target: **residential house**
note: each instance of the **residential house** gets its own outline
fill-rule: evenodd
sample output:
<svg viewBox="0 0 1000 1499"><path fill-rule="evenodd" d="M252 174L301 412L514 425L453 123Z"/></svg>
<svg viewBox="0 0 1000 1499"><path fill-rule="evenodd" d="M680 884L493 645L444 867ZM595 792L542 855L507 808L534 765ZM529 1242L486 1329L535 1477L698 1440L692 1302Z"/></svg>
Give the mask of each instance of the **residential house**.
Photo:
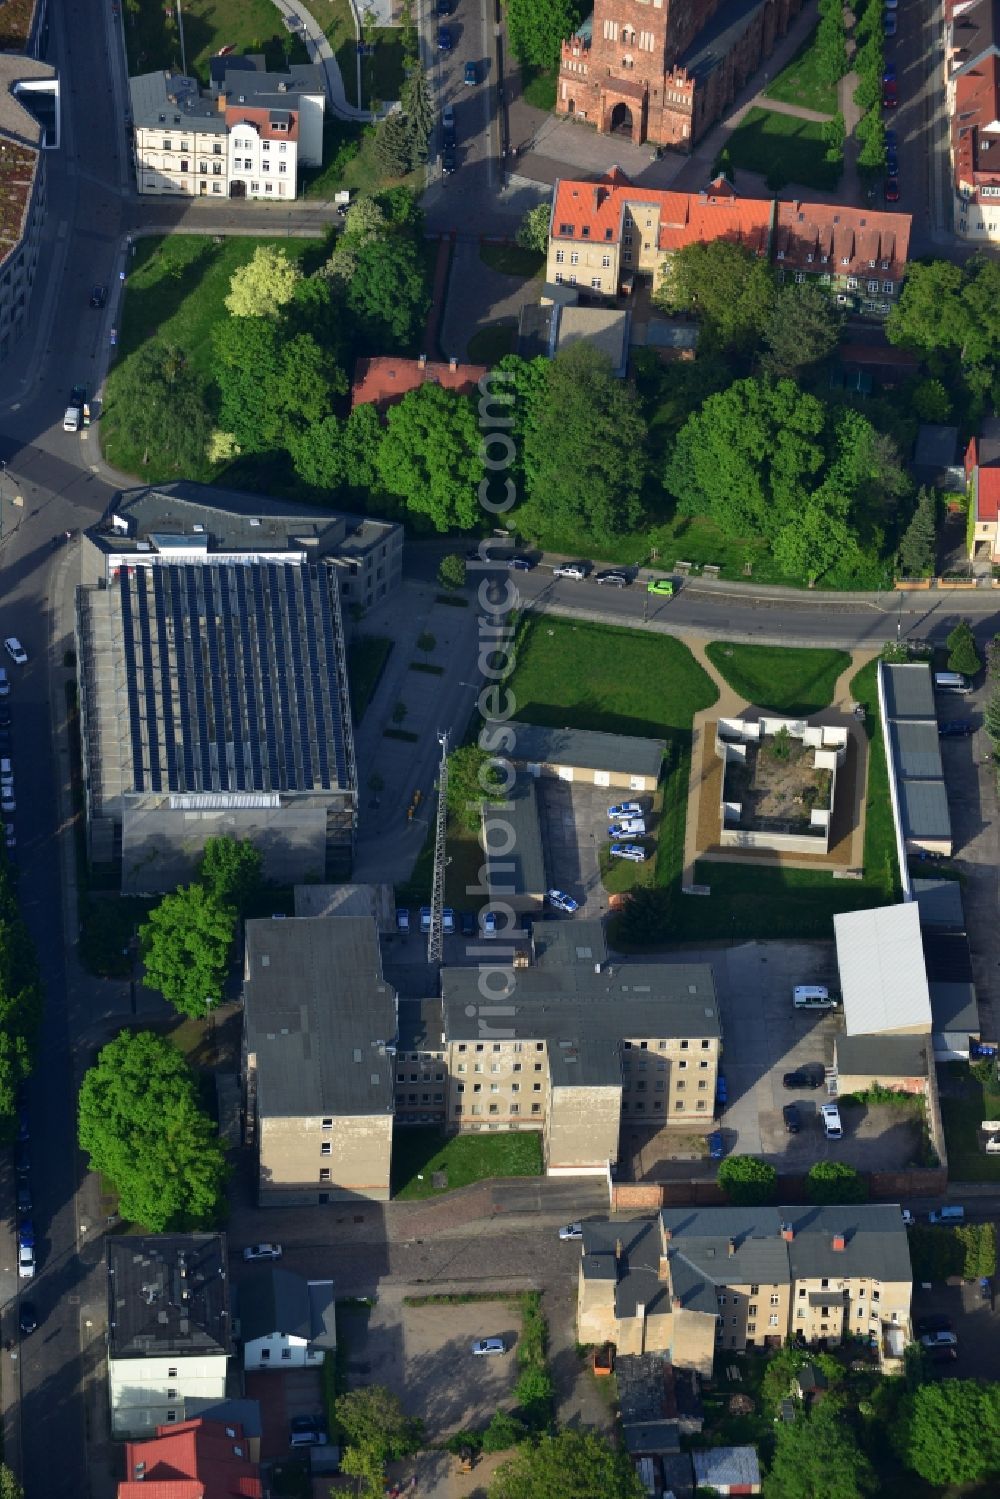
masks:
<svg viewBox="0 0 1000 1499"><path fill-rule="evenodd" d="M250 1456L248 1436L240 1424L199 1418L174 1425L160 1425L152 1439L126 1442L125 1461L127 1477L118 1484L117 1499L148 1499L152 1493L156 1499L262 1499L264 1491L258 1462Z"/></svg>
<svg viewBox="0 0 1000 1499"><path fill-rule="evenodd" d="M950 122L950 146L957 233L970 240L995 244L1000 242L1000 10L996 0L948 0L945 22L946 109Z"/></svg>
<svg viewBox="0 0 1000 1499"><path fill-rule="evenodd" d="M513 764L526 770L532 777L555 776L560 780L640 793L651 793L657 789L666 746L663 741L584 730L550 728L511 720L505 726L515 741L508 755Z"/></svg>
<svg viewBox="0 0 1000 1499"><path fill-rule="evenodd" d="M212 85L202 90L195 79L161 70L129 79L137 185L140 194L292 201L298 194L299 166L321 166L326 89L322 68L314 64L290 66L286 72L268 73L263 55L212 58Z"/></svg>
<svg viewBox="0 0 1000 1499"><path fill-rule="evenodd" d="M990 417L981 419L981 432L969 440L964 459L966 489L974 517L970 534L970 556L994 563L1000 562L1000 418Z"/></svg>
<svg viewBox="0 0 1000 1499"><path fill-rule="evenodd" d="M567 300L545 300L537 304L526 303L519 313L518 352L522 358L544 357L550 358L581 342L595 348L609 359L613 374L618 378L625 378L628 368L629 347L631 336L631 313L611 307L591 307L579 305L576 287L553 287L554 290L571 292Z"/></svg>
<svg viewBox="0 0 1000 1499"><path fill-rule="evenodd" d="M688 151L720 117L772 52L799 9L800 0L741 0L736 4L707 0L694 7L675 0L661 0L652 7L643 0L595 0L593 13L573 37L563 40L555 110L587 121L603 133L623 132L636 144L647 142Z"/></svg>
<svg viewBox="0 0 1000 1499"><path fill-rule="evenodd" d="M857 306L863 314L885 316L900 294L907 263L911 222L910 215L796 200L777 203L771 257L781 279L803 282L811 279L831 289L841 301Z"/></svg>
<svg viewBox="0 0 1000 1499"><path fill-rule="evenodd" d="M585 1222L578 1286L577 1337L581 1343L613 1341L621 1352L664 1350L673 1364L711 1378L715 1351L781 1347L789 1337L833 1346L855 1335L877 1342L885 1364L896 1367L889 1345L896 1342L894 1330L909 1331L912 1276L906 1231L898 1205L869 1206L665 1209L653 1220Z"/></svg>
<svg viewBox="0 0 1000 1499"><path fill-rule="evenodd" d="M225 1398L228 1361L234 1349L225 1236L211 1233L110 1237L107 1241L108 1292L108 1373L112 1436L119 1437L148 1436L161 1428L185 1423L187 1398L218 1400Z"/></svg>
<svg viewBox="0 0 1000 1499"><path fill-rule="evenodd" d="M699 1448L691 1453L694 1468L695 1484L698 1491L722 1495L756 1495L762 1492L760 1465L756 1448L752 1446Z"/></svg>
<svg viewBox="0 0 1000 1499"><path fill-rule="evenodd" d="M393 1056L397 1026L395 990L383 977L380 946L374 921L369 916L247 921L245 926L244 1027L245 1130L258 1156L258 1199L262 1206L389 1199L393 1125Z"/></svg>
<svg viewBox="0 0 1000 1499"><path fill-rule="evenodd" d="M415 358L384 356L357 359L351 395L352 408L365 404L374 404L381 414L404 398L406 394L428 383L471 396L478 390L481 382L489 373L488 366L460 363L456 357L444 362L428 361L426 354Z"/></svg>
<svg viewBox="0 0 1000 1499"><path fill-rule="evenodd" d="M336 1347L335 1301L333 1280L310 1280L277 1266L262 1266L241 1280L239 1287L239 1321L245 1371L268 1370L281 1371L294 1368L321 1367L327 1352L333 1353Z"/></svg>

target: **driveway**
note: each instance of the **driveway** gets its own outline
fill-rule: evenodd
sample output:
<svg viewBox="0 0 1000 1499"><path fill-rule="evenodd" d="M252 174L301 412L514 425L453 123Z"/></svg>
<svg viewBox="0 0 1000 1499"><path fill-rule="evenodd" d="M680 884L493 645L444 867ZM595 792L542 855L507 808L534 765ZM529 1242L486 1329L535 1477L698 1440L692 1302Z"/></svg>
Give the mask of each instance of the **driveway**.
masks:
<svg viewBox="0 0 1000 1499"><path fill-rule="evenodd" d="M598 854L600 842L606 838L609 790L545 777L537 782L548 880L551 887L565 891L580 903L580 915L595 919L604 916L608 909L608 898L601 879Z"/></svg>
<svg viewBox="0 0 1000 1499"><path fill-rule="evenodd" d="M247 1372L245 1379L247 1397L260 1403L262 1428L261 1455L263 1460L268 1461L287 1456L289 1452L289 1424L293 1416L322 1414L324 1410L320 1372L316 1369L293 1369L288 1371Z"/></svg>
<svg viewBox="0 0 1000 1499"><path fill-rule="evenodd" d="M484 328L505 319L517 322L522 307L528 303L538 303L543 280L539 277L525 279L500 273L487 266L480 257L478 238L458 238L455 244L440 338L443 353L450 357L464 358L470 338Z"/></svg>
<svg viewBox="0 0 1000 1499"><path fill-rule="evenodd" d="M993 1309L990 1301L983 1301L978 1282L964 1282L957 1285L936 1284L928 1291L915 1283L912 1304L913 1329L921 1318L930 1314L945 1314L959 1340L959 1358L953 1363L930 1366L934 1378L978 1378L990 1380L995 1379L997 1338L1000 1333L1000 1312Z"/></svg>

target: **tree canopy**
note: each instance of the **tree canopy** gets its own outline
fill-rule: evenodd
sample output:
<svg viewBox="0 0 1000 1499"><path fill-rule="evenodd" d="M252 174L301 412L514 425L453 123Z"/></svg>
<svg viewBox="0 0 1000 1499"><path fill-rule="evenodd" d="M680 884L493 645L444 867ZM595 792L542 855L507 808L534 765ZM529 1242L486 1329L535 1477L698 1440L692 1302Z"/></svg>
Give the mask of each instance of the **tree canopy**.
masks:
<svg viewBox="0 0 1000 1499"><path fill-rule="evenodd" d="M777 1171L773 1165L756 1157L736 1154L724 1159L718 1168L717 1181L734 1204L742 1206L762 1205L772 1202L777 1182Z"/></svg>
<svg viewBox="0 0 1000 1499"><path fill-rule="evenodd" d="M1000 1471L1000 1385L968 1380L949 1379L919 1386L903 1400L894 1432L897 1448L904 1462L932 1485L940 1486L974 1483L988 1475Z"/></svg>
<svg viewBox="0 0 1000 1499"><path fill-rule="evenodd" d="M547 252L551 209L548 201L544 201L526 210L516 233L516 242L523 248L543 253Z"/></svg>
<svg viewBox="0 0 1000 1499"><path fill-rule="evenodd" d="M844 317L828 292L811 281L785 285L776 296L763 332L765 351L762 361L763 369L774 378L793 377L801 370L826 358L836 346Z"/></svg>
<svg viewBox="0 0 1000 1499"><path fill-rule="evenodd" d="M105 1175L118 1193L120 1216L153 1232L190 1230L209 1227L217 1221L227 1170L223 1150L213 1123L199 1105L196 1079L179 1051L167 1040L147 1031L125 1032L102 1049L96 1062L84 1076L79 1095L78 1134L80 1147L90 1156L90 1168Z"/></svg>
<svg viewBox="0 0 1000 1499"><path fill-rule="evenodd" d="M113 417L117 425L128 431L130 442L143 451L144 464L155 451L174 466L178 472L198 472L203 462L211 431L211 420L206 406L204 383L190 370L185 353L177 347L154 338L137 350L122 366L114 387Z"/></svg>
<svg viewBox="0 0 1000 1499"><path fill-rule="evenodd" d="M263 885L263 853L249 840L224 835L207 839L197 867L197 878L213 898L224 906L232 906L242 916Z"/></svg>
<svg viewBox="0 0 1000 1499"><path fill-rule="evenodd" d="M547 521L555 527L564 526L600 542L635 527L642 514L642 489L646 474L646 426L635 387L614 377L609 358L591 345L581 342L560 353L551 363L546 381L526 415L524 438L524 465L530 497L544 508Z"/></svg>
<svg viewBox="0 0 1000 1499"><path fill-rule="evenodd" d="M814 1163L808 1172L806 1185L809 1202L821 1205L862 1203L868 1200L868 1188L865 1179L853 1166L838 1160L822 1160Z"/></svg>
<svg viewBox="0 0 1000 1499"><path fill-rule="evenodd" d="M35 949L22 917L6 861L0 861L0 1136L16 1113L18 1085L29 1075L33 1064L42 1009L42 999Z"/></svg>
<svg viewBox="0 0 1000 1499"><path fill-rule="evenodd" d="M298 285L302 278L301 268L280 248L267 244L257 246L250 261L233 272L230 282L230 290L225 299L226 308L234 317L272 317L293 300Z"/></svg>
<svg viewBox="0 0 1000 1499"><path fill-rule="evenodd" d="M669 258L653 301L669 310L697 313L701 324L703 345L707 349L724 349L735 352L746 351L758 343L771 318L776 295L774 279L768 263L743 246L721 238L707 243L696 242L685 246Z"/></svg>
<svg viewBox="0 0 1000 1499"><path fill-rule="evenodd" d="M358 1479L364 1499L382 1499L385 1485L385 1464L397 1460L416 1450L422 1440L422 1423L404 1414L397 1396L382 1386L371 1384L338 1396L334 1412L347 1447L341 1463L342 1471Z"/></svg>
<svg viewBox="0 0 1000 1499"><path fill-rule="evenodd" d="M308 425L322 421L329 413L334 396L347 390L346 378L333 359L309 333L290 334L286 326L272 318L245 316L229 318L215 328L216 378L220 393L220 423L225 431L233 433L242 452L251 453L284 448Z"/></svg>
<svg viewBox="0 0 1000 1499"><path fill-rule="evenodd" d="M508 35L511 47L521 63L545 70L555 69L559 64L561 42L570 38L578 27L584 12L578 0L504 0Z"/></svg>
<svg viewBox="0 0 1000 1499"><path fill-rule="evenodd" d="M901 568L904 578L922 578L933 574L936 560L937 514L936 498L932 490L921 488L913 515L900 541L899 554Z"/></svg>
<svg viewBox="0 0 1000 1499"><path fill-rule="evenodd" d="M570 1494L575 1499L642 1499L644 1491L628 1457L597 1432L568 1427L551 1436L544 1436L517 1449L513 1456L496 1470L488 1489L489 1499L563 1499Z"/></svg>
<svg viewBox="0 0 1000 1499"><path fill-rule="evenodd" d="M237 912L234 906L222 902L201 884L194 883L164 896L139 930L145 982L158 991L182 1013L196 1017L205 1015L211 1005L221 1001L236 928Z"/></svg>
<svg viewBox="0 0 1000 1499"><path fill-rule="evenodd" d="M979 671L982 664L969 620L962 619L951 631L946 639L949 652L948 669L970 677L975 676Z"/></svg>
<svg viewBox="0 0 1000 1499"><path fill-rule="evenodd" d="M424 516L441 533L453 527L471 529L479 518L477 490L484 473L475 412L466 396L430 382L406 394L402 401L390 407L377 456L377 466L383 488L403 498L410 516Z"/></svg>
<svg viewBox="0 0 1000 1499"><path fill-rule="evenodd" d="M841 1404L829 1396L807 1412L800 1412L794 1422L779 1421L775 1427L775 1450L763 1488L766 1499L861 1499L877 1490L877 1481L870 1463L860 1448Z"/></svg>

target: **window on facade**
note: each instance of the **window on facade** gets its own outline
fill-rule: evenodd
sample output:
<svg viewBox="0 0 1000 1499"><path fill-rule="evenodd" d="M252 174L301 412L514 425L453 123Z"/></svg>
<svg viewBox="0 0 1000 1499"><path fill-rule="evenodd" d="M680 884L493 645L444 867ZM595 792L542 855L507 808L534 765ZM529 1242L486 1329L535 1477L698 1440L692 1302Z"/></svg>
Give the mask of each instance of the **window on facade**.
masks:
<svg viewBox="0 0 1000 1499"><path fill-rule="evenodd" d="M491 1073L496 1074L500 1073L502 1069L501 1064L497 1063L493 1063L491 1066Z"/></svg>
<svg viewBox="0 0 1000 1499"><path fill-rule="evenodd" d="M521 1072L522 1068L522 1063L514 1063L512 1068L513 1072L517 1073Z"/></svg>
<svg viewBox="0 0 1000 1499"><path fill-rule="evenodd" d="M683 1111L685 1107L684 1100L677 1100L675 1106L677 1111Z"/></svg>
<svg viewBox="0 0 1000 1499"><path fill-rule="evenodd" d="M533 1103L531 1107L531 1114L536 1115L541 1112L541 1105L537 1103Z"/></svg>
<svg viewBox="0 0 1000 1499"><path fill-rule="evenodd" d="M217 194L221 194L222 190L222 186L221 182L214 182L212 186L213 193Z"/></svg>
<svg viewBox="0 0 1000 1499"><path fill-rule="evenodd" d="M542 1063L533 1064L533 1069L536 1073L541 1072L542 1068Z"/></svg>
<svg viewBox="0 0 1000 1499"><path fill-rule="evenodd" d="M611 264L611 257L608 255L604 255L602 258L602 268L609 268Z"/></svg>
<svg viewBox="0 0 1000 1499"><path fill-rule="evenodd" d="M453 1114L457 1116L461 1115L461 1104L457 1104L453 1106Z"/></svg>
<svg viewBox="0 0 1000 1499"><path fill-rule="evenodd" d="M570 265L577 265L579 262L579 253L574 251L570 255Z"/></svg>
<svg viewBox="0 0 1000 1499"><path fill-rule="evenodd" d="M321 1156L330 1156L332 1152L332 1145L328 1142L321 1143Z"/></svg>
<svg viewBox="0 0 1000 1499"><path fill-rule="evenodd" d="M510 1106L510 1114L519 1114L519 1104L513 1102Z"/></svg>
<svg viewBox="0 0 1000 1499"><path fill-rule="evenodd" d="M758 1309L756 1304L752 1303L748 1305L748 1316L755 1317Z"/></svg>
<svg viewBox="0 0 1000 1499"><path fill-rule="evenodd" d="M474 1065L474 1072L481 1074L483 1071L483 1064L480 1062L476 1062Z"/></svg>
<svg viewBox="0 0 1000 1499"><path fill-rule="evenodd" d="M770 1297L770 1304L772 1307L780 1305L780 1296L776 1293L772 1293Z"/></svg>
<svg viewBox="0 0 1000 1499"><path fill-rule="evenodd" d="M555 276L555 280L556 284L562 284L564 279L562 272L556 272Z"/></svg>
<svg viewBox="0 0 1000 1499"><path fill-rule="evenodd" d="M281 1351L281 1359L286 1361L290 1361L291 1357L291 1350L287 1348L283 1348Z"/></svg>
<svg viewBox="0 0 1000 1499"><path fill-rule="evenodd" d="M771 1314L769 1317L769 1326L776 1327L779 1325L779 1318L777 1314Z"/></svg>
<svg viewBox="0 0 1000 1499"><path fill-rule="evenodd" d="M518 1093L520 1090L520 1084L516 1083L511 1085L511 1091L514 1093Z"/></svg>
<svg viewBox="0 0 1000 1499"><path fill-rule="evenodd" d="M471 1112L474 1116L477 1115L481 1115L482 1109L481 1104L473 1104L472 1107Z"/></svg>
<svg viewBox="0 0 1000 1499"><path fill-rule="evenodd" d="M482 1092L482 1083L475 1083L473 1086L473 1092L477 1094Z"/></svg>
<svg viewBox="0 0 1000 1499"><path fill-rule="evenodd" d="M175 1367L171 1368L168 1368L168 1378L176 1378L178 1375L178 1369Z"/></svg>
<svg viewBox="0 0 1000 1499"><path fill-rule="evenodd" d="M602 285L601 278L597 277L591 279L591 289L600 290Z"/></svg>
<svg viewBox="0 0 1000 1499"><path fill-rule="evenodd" d="M690 1044L689 1040L685 1039L681 1039L679 1044L682 1051L688 1049Z"/></svg>
<svg viewBox="0 0 1000 1499"><path fill-rule="evenodd" d="M676 1086L676 1090L682 1090L686 1089L686 1081L682 1079L677 1081Z"/></svg>
<svg viewBox="0 0 1000 1499"><path fill-rule="evenodd" d="M319 1174L320 1183L330 1182L331 1178L331 1168L321 1168Z"/></svg>
<svg viewBox="0 0 1000 1499"><path fill-rule="evenodd" d="M569 285L577 285L577 277L574 273L569 276Z"/></svg>

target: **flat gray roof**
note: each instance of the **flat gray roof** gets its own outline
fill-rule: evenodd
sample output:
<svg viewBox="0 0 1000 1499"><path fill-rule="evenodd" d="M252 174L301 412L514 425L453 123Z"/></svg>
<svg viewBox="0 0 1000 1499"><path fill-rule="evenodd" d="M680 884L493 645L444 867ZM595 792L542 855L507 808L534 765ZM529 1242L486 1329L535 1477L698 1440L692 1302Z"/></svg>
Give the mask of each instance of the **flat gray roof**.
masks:
<svg viewBox="0 0 1000 1499"><path fill-rule="evenodd" d="M930 1028L930 1004L917 907L915 903L902 903L892 906L834 915L834 925L847 1035L867 1035L919 1026Z"/></svg>
<svg viewBox="0 0 1000 1499"><path fill-rule="evenodd" d="M891 721L888 726L890 741L899 777L903 779L941 779L943 773L937 724L916 720L900 721Z"/></svg>
<svg viewBox="0 0 1000 1499"><path fill-rule="evenodd" d="M487 881L491 898L501 899L505 896L542 895L547 887L544 856L535 779L523 774L518 776L503 804L483 804L483 828L494 829L485 846L505 850L494 855L486 852Z"/></svg>
<svg viewBox="0 0 1000 1499"><path fill-rule="evenodd" d="M971 982L955 982L933 981L929 984L933 1028L935 1032L950 1032L977 1036L981 1030L975 985Z"/></svg>
<svg viewBox="0 0 1000 1499"><path fill-rule="evenodd" d="M913 461L914 467L935 470L946 468L952 465L955 461L958 442L958 426L924 423L919 426Z"/></svg>
<svg viewBox="0 0 1000 1499"><path fill-rule="evenodd" d="M963 932L966 928L960 880L944 879L913 879L913 891L920 913L921 927L926 930L941 929Z"/></svg>
<svg viewBox="0 0 1000 1499"><path fill-rule="evenodd" d="M951 839L952 831L946 790L944 780L923 780L901 779L898 786L900 809L905 837L916 839Z"/></svg>
<svg viewBox="0 0 1000 1499"><path fill-rule="evenodd" d="M879 668L883 675L884 695L888 719L910 718L923 719L936 724L936 712L930 666L924 662L901 664L881 662Z"/></svg>
<svg viewBox="0 0 1000 1499"><path fill-rule="evenodd" d="M256 1053L258 1106L261 1117L280 1117L381 1115L391 1112L393 1099L393 1061L385 1048L396 1040L396 994L383 978L380 948L374 922L364 916L247 921L246 926L246 975L243 992L247 1051Z"/></svg>
<svg viewBox="0 0 1000 1499"><path fill-rule="evenodd" d="M109 1353L112 1359L225 1354L232 1352L232 1318L230 1314L228 1268L225 1237L217 1232L111 1237L106 1240L109 1307Z"/></svg>
<svg viewBox="0 0 1000 1499"><path fill-rule="evenodd" d="M514 735L514 746L510 753L511 759L518 763L555 765L655 777L659 776L666 747L664 741L618 735L594 731L536 725L510 720L506 726Z"/></svg>
<svg viewBox="0 0 1000 1499"><path fill-rule="evenodd" d="M869 1076L875 1081L890 1077L927 1077L929 1068L929 1044L926 1036L912 1035L857 1035L837 1035L835 1042L838 1071L849 1076Z"/></svg>

